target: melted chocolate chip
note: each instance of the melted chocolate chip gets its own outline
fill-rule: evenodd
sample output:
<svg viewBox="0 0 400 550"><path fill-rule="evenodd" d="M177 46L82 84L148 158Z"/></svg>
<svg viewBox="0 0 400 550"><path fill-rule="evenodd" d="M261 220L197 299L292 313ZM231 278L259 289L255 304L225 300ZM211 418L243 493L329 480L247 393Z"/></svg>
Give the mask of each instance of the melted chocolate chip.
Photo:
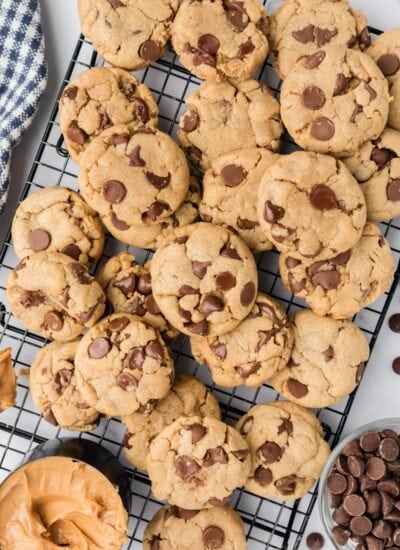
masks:
<svg viewBox="0 0 400 550"><path fill-rule="evenodd" d="M371 44L371 37L370 35L367 27L365 27L360 33L358 39L360 45L365 47L369 47Z"/></svg>
<svg viewBox="0 0 400 550"><path fill-rule="evenodd" d="M293 378L289 378L287 382L287 388L290 393L297 399L299 399L305 396L308 392L308 387L304 384Z"/></svg>
<svg viewBox="0 0 400 550"><path fill-rule="evenodd" d="M40 291L29 291L27 290L22 293L20 297L19 301L22 306L26 308L36 307L44 303L45 303L46 298L45 294Z"/></svg>
<svg viewBox="0 0 400 550"><path fill-rule="evenodd" d="M282 219L285 214L285 210L279 206L275 205L268 200L265 202L264 209L264 218L267 222L272 223L274 223L281 219Z"/></svg>
<svg viewBox="0 0 400 550"><path fill-rule="evenodd" d="M103 190L103 195L106 201L112 204L115 203L119 203L123 201L127 193L125 185L121 182L117 180L110 180L105 183Z"/></svg>
<svg viewBox="0 0 400 550"><path fill-rule="evenodd" d="M110 351L112 347L110 341L106 338L102 337L98 337L89 345L88 350L88 355L93 359L100 359L106 356Z"/></svg>
<svg viewBox="0 0 400 550"><path fill-rule="evenodd" d="M149 208L147 214L152 221L156 221L159 216L166 210L168 210L169 207L165 204L158 202L154 202Z"/></svg>
<svg viewBox="0 0 400 550"><path fill-rule="evenodd" d="M223 167L220 174L222 179L224 183L227 187L234 187L238 185L242 182L245 177L244 171L242 167L234 164L230 164Z"/></svg>
<svg viewBox="0 0 400 550"><path fill-rule="evenodd" d="M395 74L399 70L400 66L400 61L397 55L388 53L383 55L378 59L377 63L382 72L386 76L391 76Z"/></svg>
<svg viewBox="0 0 400 550"><path fill-rule="evenodd" d="M223 311L224 307L224 304L221 299L215 296L210 295L203 299L200 305L199 310L206 318L213 313Z"/></svg>
<svg viewBox="0 0 400 550"><path fill-rule="evenodd" d="M77 123L76 122L71 124L67 131L67 136L69 140L77 144L78 145L83 145L88 137L86 133L80 128L79 127Z"/></svg>
<svg viewBox="0 0 400 550"><path fill-rule="evenodd" d="M265 468L261 466L260 466L255 470L254 475L254 479L258 484L262 486L266 486L272 483L273 478L271 470L269 468Z"/></svg>
<svg viewBox="0 0 400 550"><path fill-rule="evenodd" d="M394 179L389 182L386 189L387 198L391 201L396 202L400 200L400 179Z"/></svg>
<svg viewBox="0 0 400 550"><path fill-rule="evenodd" d="M217 447L212 449L208 449L206 453L202 462L202 467L210 467L216 464L228 464L228 457L224 449L220 446Z"/></svg>
<svg viewBox="0 0 400 550"><path fill-rule="evenodd" d="M311 205L318 210L323 211L331 210L337 207L337 201L336 196L333 190L327 186L323 184L314 185L310 193L309 198Z"/></svg>
<svg viewBox="0 0 400 550"><path fill-rule="evenodd" d="M147 179L153 187L154 187L159 190L160 190L168 186L170 181L171 176L169 172L167 176L159 176L151 172L146 172L145 174Z"/></svg>
<svg viewBox="0 0 400 550"><path fill-rule="evenodd" d="M50 234L46 231L41 229L37 229L30 232L28 236L28 242L31 248L35 251L41 251L47 249L51 242L51 238Z"/></svg>
<svg viewBox="0 0 400 550"><path fill-rule="evenodd" d="M314 287L319 286L326 290L332 290L338 287L340 283L341 279L340 275L335 269L330 271L320 271L314 274L311 278L312 283Z"/></svg>
<svg viewBox="0 0 400 550"><path fill-rule="evenodd" d="M128 354L124 362L125 367L133 370L137 369L141 370L146 357L146 356L142 347L136 347L131 350Z"/></svg>
<svg viewBox="0 0 400 550"><path fill-rule="evenodd" d="M65 88L63 92L63 98L67 98L73 100L76 98L78 91L78 87L74 86L69 86Z"/></svg>
<svg viewBox="0 0 400 550"><path fill-rule="evenodd" d="M311 24L298 31L293 31L292 34L293 38L303 44L306 44L314 41L314 25Z"/></svg>
<svg viewBox="0 0 400 550"><path fill-rule="evenodd" d="M225 536L224 532L219 526L211 525L206 528L203 533L203 542L205 547L209 549L216 549L221 548L224 544L225 540Z"/></svg>
<svg viewBox="0 0 400 550"><path fill-rule="evenodd" d="M74 369L61 369L54 374L53 380L55 388L58 394L62 395L70 383L73 375Z"/></svg>
<svg viewBox="0 0 400 550"><path fill-rule="evenodd" d="M175 470L178 476L185 479L195 474L200 468L196 461L189 456L183 455L175 459Z"/></svg>
<svg viewBox="0 0 400 550"><path fill-rule="evenodd" d="M342 95L347 89L349 84L349 80L343 73L339 73L337 77L335 87L333 92L333 96L335 96Z"/></svg>
<svg viewBox="0 0 400 550"><path fill-rule="evenodd" d="M137 145L132 151L129 155L130 161L130 166L141 167L142 167L146 166L146 162L142 159L140 153L141 149L141 145Z"/></svg>
<svg viewBox="0 0 400 550"><path fill-rule="evenodd" d="M129 134L125 134L127 133L123 134L114 134L110 137L109 142L110 144L115 146L118 145L122 144L126 144L128 143L130 138Z"/></svg>
<svg viewBox="0 0 400 550"><path fill-rule="evenodd" d="M188 133L192 132L193 131L197 128L199 123L199 119L198 115L195 111L191 110L186 112L183 116L183 130Z"/></svg>
<svg viewBox="0 0 400 550"><path fill-rule="evenodd" d="M194 274L195 275L200 279L204 278L207 272L208 267L212 264L208 261L193 261L192 264L192 270Z"/></svg>
<svg viewBox="0 0 400 550"><path fill-rule="evenodd" d="M110 331L115 332L119 332L126 328L130 322L128 318L126 317L120 316L122 317L117 317L113 319L109 322L107 326Z"/></svg>
<svg viewBox="0 0 400 550"><path fill-rule="evenodd" d="M81 253L83 252L81 250L77 245L73 244L69 244L62 249L61 252L62 253L76 260L77 261L79 261Z"/></svg>
<svg viewBox="0 0 400 550"><path fill-rule="evenodd" d="M259 451L262 457L263 462L267 464L271 464L280 460L283 454L283 450L277 443L273 442L266 441L259 449Z"/></svg>
<svg viewBox="0 0 400 550"><path fill-rule="evenodd" d="M132 273L128 275L128 276L114 282L113 286L119 289L126 296L127 296L132 293L133 293L136 287L136 278L135 274Z"/></svg>
<svg viewBox="0 0 400 550"><path fill-rule="evenodd" d="M236 278L233 274L228 271L224 271L226 272L221 272L216 275L215 280L216 284L216 288L221 291L226 292L230 290L236 286Z"/></svg>
<svg viewBox="0 0 400 550"><path fill-rule="evenodd" d="M212 352L213 350L214 355L223 360L226 358L227 354L227 349L226 345L217 341L213 344L211 346Z"/></svg>
<svg viewBox="0 0 400 550"><path fill-rule="evenodd" d="M204 34L199 37L197 44L197 46L200 51L210 55L215 55L219 49L220 43L217 37L211 34Z"/></svg>
<svg viewBox="0 0 400 550"><path fill-rule="evenodd" d="M250 54L251 52L255 50L255 46L251 40L252 39L248 39L246 42L240 45L239 50L237 56L239 59L243 59L246 55Z"/></svg>
<svg viewBox="0 0 400 550"><path fill-rule="evenodd" d="M121 231L125 231L129 229L131 227L124 221L119 219L115 213L113 212L112 211L110 218L111 222L115 228Z"/></svg>
<svg viewBox="0 0 400 550"><path fill-rule="evenodd" d="M247 26L249 22L249 19L246 12L243 7L243 2L232 2L228 5L227 14L227 18L230 25L235 32L242 32Z"/></svg>
<svg viewBox="0 0 400 550"><path fill-rule="evenodd" d="M205 336L208 334L209 330L208 322L205 320L195 323L191 323L185 324L186 329L193 334L197 335L198 336Z"/></svg>
<svg viewBox="0 0 400 550"><path fill-rule="evenodd" d="M138 119L144 124L148 121L150 117L149 113L149 109L145 101L142 99L138 97L133 97L132 100L134 102L135 106L135 114Z"/></svg>
<svg viewBox="0 0 400 550"><path fill-rule="evenodd" d="M317 86L311 85L304 89L302 96L302 102L305 107L311 110L319 110L325 104L326 100L324 92Z"/></svg>
<svg viewBox="0 0 400 550"><path fill-rule="evenodd" d="M363 112L363 107L360 105L356 103L355 107L352 114L350 118L350 122L355 123L356 119L359 114Z"/></svg>
<svg viewBox="0 0 400 550"><path fill-rule="evenodd" d="M235 248L233 248L231 244L229 243L228 243L221 249L220 254L221 256L231 258L229 259L241 260L241 258L237 252Z"/></svg>
<svg viewBox="0 0 400 550"><path fill-rule="evenodd" d="M335 126L333 122L329 118L325 117L319 117L313 121L311 125L311 133L314 138L320 141L325 141L329 140L334 136L335 132Z"/></svg>
<svg viewBox="0 0 400 550"><path fill-rule="evenodd" d="M122 372L117 376L116 381L117 385L121 388L126 391L131 391L135 389L138 385L138 381L137 380L132 374L124 372Z"/></svg>
<svg viewBox="0 0 400 550"><path fill-rule="evenodd" d="M326 53L323 51L319 51L315 53L310 55L303 58L303 64L306 68L310 69L314 69L318 67L326 57Z"/></svg>
<svg viewBox="0 0 400 550"><path fill-rule="evenodd" d="M139 55L142 59L148 62L153 62L157 60L161 56L162 52L161 48L154 40L148 40L141 44L138 51Z"/></svg>
<svg viewBox="0 0 400 550"><path fill-rule="evenodd" d="M63 316L60 312L56 311L50 311L45 314L44 319L44 324L47 329L51 331L57 332L61 330L62 329L64 324L64 320Z"/></svg>
<svg viewBox="0 0 400 550"><path fill-rule="evenodd" d="M322 29L318 27L315 27L314 32L315 44L319 47L331 42L332 38L333 38L338 35L338 30L335 28L331 30L329 29Z"/></svg>

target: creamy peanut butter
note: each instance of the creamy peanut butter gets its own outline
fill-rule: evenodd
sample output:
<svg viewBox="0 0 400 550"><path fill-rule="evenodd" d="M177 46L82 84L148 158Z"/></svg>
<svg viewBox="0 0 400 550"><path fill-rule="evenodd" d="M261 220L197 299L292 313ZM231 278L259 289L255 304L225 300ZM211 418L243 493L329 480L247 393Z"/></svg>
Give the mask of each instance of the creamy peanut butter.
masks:
<svg viewBox="0 0 400 550"><path fill-rule="evenodd" d="M0 549L5 550L53 550L62 547L72 550L119 550L126 539L127 522L128 516L116 488L99 471L85 463L66 457L49 457L33 461L21 467L8 477L0 487Z"/></svg>
<svg viewBox="0 0 400 550"><path fill-rule="evenodd" d="M16 393L16 380L11 357L11 348L7 348L0 351L0 412L2 412L8 408L12 407L15 403Z"/></svg>

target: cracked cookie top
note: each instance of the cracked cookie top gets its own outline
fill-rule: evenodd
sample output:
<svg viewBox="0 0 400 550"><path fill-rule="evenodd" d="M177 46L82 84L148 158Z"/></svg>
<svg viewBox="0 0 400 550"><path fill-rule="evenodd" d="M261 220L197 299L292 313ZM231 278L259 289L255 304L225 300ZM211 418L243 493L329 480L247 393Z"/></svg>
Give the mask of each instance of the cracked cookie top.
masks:
<svg viewBox="0 0 400 550"><path fill-rule="evenodd" d="M205 80L217 82L229 78L241 81L250 78L267 57L268 51L268 44L266 36L267 19L264 6L257 0L187 0L182 2L172 25L172 43L181 63L196 76Z"/></svg>
<svg viewBox="0 0 400 550"><path fill-rule="evenodd" d="M121 420L128 427L124 439L124 448L126 457L134 466L143 470L147 469L147 459L148 449L152 439L156 436L165 428L181 416L206 416L220 419L220 410L218 402L212 393L207 390L206 386L195 377L184 374L178 374L167 396L156 404L155 408L147 414L137 412L127 416L123 416Z"/></svg>
<svg viewBox="0 0 400 550"><path fill-rule="evenodd" d="M91 40L95 49L107 62L116 67L132 70L138 70L154 62L164 54L165 48L171 34L171 23L179 6L179 0L78 0L78 12L83 34Z"/></svg>
<svg viewBox="0 0 400 550"><path fill-rule="evenodd" d="M89 431L94 429L98 426L99 414L93 407L89 406L77 388L74 361L75 356L80 340L76 340L68 343L54 342L43 347L36 356L30 368L29 383L32 399L35 405L43 414L43 418L51 424L66 429L76 431Z"/></svg>
<svg viewBox="0 0 400 550"><path fill-rule="evenodd" d="M265 85L255 80L248 80L235 84L231 82L212 83L206 82L201 84L196 91L186 99L187 110L180 119L178 137L187 154L192 162L204 171L210 168L212 160L226 153L240 149L258 147L275 151L279 150L282 131L279 104Z"/></svg>
<svg viewBox="0 0 400 550"><path fill-rule="evenodd" d="M149 225L160 222L175 212L184 200L189 186L189 171L186 159L182 151L169 135L162 132L144 128L133 130L123 124L106 130L89 145L81 159L81 168L78 179L80 190L85 199L100 215L108 230L118 239L131 245L132 226Z"/></svg>
<svg viewBox="0 0 400 550"><path fill-rule="evenodd" d="M321 47L328 44L350 48L359 48L363 50L371 44L371 39L368 31L366 17L359 11L351 9L347 0L286 0L273 13L270 17L270 21L268 37L271 49L275 57L274 67L282 79L286 78L298 59L315 53Z"/></svg>
<svg viewBox="0 0 400 550"><path fill-rule="evenodd" d="M272 244L266 237L260 226L257 213L257 196L261 179L265 172L279 157L267 150L258 148L244 149L225 154L213 160L210 168L205 174L203 180L203 196L200 205L200 215L204 221L224 225L235 230L254 253L272 249Z"/></svg>
<svg viewBox="0 0 400 550"><path fill-rule="evenodd" d="M338 156L348 156L354 153L364 141L378 138L387 123L390 98L388 91L388 83L375 63L367 54L358 51L330 46L320 49L314 53L299 60L282 85L281 100L281 115L284 123L295 142L303 148L323 153L331 153Z"/></svg>
<svg viewBox="0 0 400 550"><path fill-rule="evenodd" d="M301 310L289 317L294 331L294 345L288 365L270 379L271 385L287 399L300 405L311 408L319 408L333 405L352 392L361 379L364 371L364 363L369 359L369 345L362 331L354 324L348 320L335 320L328 317L320 317L309 310Z"/></svg>
<svg viewBox="0 0 400 550"><path fill-rule="evenodd" d="M138 411L144 412L152 410L158 401L166 396L170 389L174 376L174 366L168 349L158 332L152 327L141 321L137 317L127 313L116 313L103 319L84 335L78 347L75 359L77 386L87 403L108 416L117 416L128 415Z"/></svg>
<svg viewBox="0 0 400 550"><path fill-rule="evenodd" d="M67 341L75 339L85 328L93 326L102 315L104 311L105 296L100 286L84 265L77 262L67 255L56 252L40 251L21 261L7 279L6 284L6 292L11 309L15 316L22 321L27 328L40 334L44 337L60 341Z"/></svg>
<svg viewBox="0 0 400 550"><path fill-rule="evenodd" d="M329 456L330 450L328 445L323 438L322 426L316 417L312 412L293 403L279 401L254 406L241 418L236 427L246 440L250 449L252 461L252 469L248 480L245 486L250 491L264 498L275 498L281 500L293 500L303 497L319 478L322 469Z"/></svg>
<svg viewBox="0 0 400 550"><path fill-rule="evenodd" d="M95 211L75 192L63 187L56 186L43 189L29 196L19 205L13 220L12 229L12 236L16 255L21 259L39 251L60 252L84 264L89 264L99 260L103 251L104 243L104 234L103 227Z"/></svg>
<svg viewBox="0 0 400 550"><path fill-rule="evenodd" d="M367 52L375 61L387 79L389 84L389 91L393 99L389 107L389 112L388 125L392 128L400 130L400 29L392 29L381 34L373 43Z"/></svg>
<svg viewBox="0 0 400 550"><path fill-rule="evenodd" d="M223 227L205 223L199 223L180 228L168 237L157 250L151 262L151 271L153 294L160 309L171 324L181 332L193 336L219 335L231 331L250 312L256 298L258 278L254 258L245 244L235 235Z"/></svg>
<svg viewBox="0 0 400 550"><path fill-rule="evenodd" d="M366 207L364 197L359 185L342 162L330 156L307 152L295 152L289 155L282 156L264 174L259 188L258 207L259 220L266 235L279 250L299 259L309 258L318 259L328 258L346 251L359 240L366 220Z"/></svg>
<svg viewBox="0 0 400 550"><path fill-rule="evenodd" d="M235 429L216 419L209 417L193 416L189 417L181 417L162 431L150 444L147 466L154 496L160 500L166 499L170 504L192 510L224 505L236 488L245 484L251 469L251 460L248 447L244 439Z"/></svg>
<svg viewBox="0 0 400 550"><path fill-rule="evenodd" d="M145 126L156 128L158 121L158 107L150 91L146 85L139 83L135 76L124 70L115 68L95 67L79 74L65 87L59 102L60 126L64 137L65 143L72 158L79 163L81 155L93 138L109 127L125 123L134 129Z"/></svg>
<svg viewBox="0 0 400 550"><path fill-rule="evenodd" d="M256 387L261 385L284 367L289 359L293 343L293 335L291 327L282 308L274 301L265 294L258 293L253 308L246 318L235 328L228 333L220 336L209 336L205 338L191 337L191 347L193 355L200 364L204 364L210 371L215 383L224 387L233 387L244 384L250 387Z"/></svg>
<svg viewBox="0 0 400 550"><path fill-rule="evenodd" d="M321 261L305 260L300 261L289 254L281 254L279 261L280 272L283 282L288 290L304 298L311 309L319 316L329 315L336 319L344 319L352 316L378 298L389 289L393 279L394 269L394 259L387 240L382 236L377 226L369 222L365 226L361 238L353 248L332 258Z"/></svg>
<svg viewBox="0 0 400 550"><path fill-rule="evenodd" d="M171 341L180 333L171 327L162 314L154 298L152 290L152 286L149 263L144 266L137 264L133 255L126 251L123 251L118 254L110 258L100 269L95 276L103 289L110 304L114 312L118 313L123 312L127 312L142 318L142 320L157 329L165 341Z"/></svg>
<svg viewBox="0 0 400 550"><path fill-rule="evenodd" d="M346 165L361 185L366 201L368 219L372 221L388 221L400 214L400 132L386 128L377 140L365 142L353 156L343 159Z"/></svg>
<svg viewBox="0 0 400 550"><path fill-rule="evenodd" d="M145 529L143 543L143 550L159 550L164 547L168 550L186 550L191 547L197 550L208 550L212 549L227 550L246 550L247 546L246 541L244 527L239 515L229 506L215 507L202 510L187 510L176 506L166 505L157 512Z"/></svg>

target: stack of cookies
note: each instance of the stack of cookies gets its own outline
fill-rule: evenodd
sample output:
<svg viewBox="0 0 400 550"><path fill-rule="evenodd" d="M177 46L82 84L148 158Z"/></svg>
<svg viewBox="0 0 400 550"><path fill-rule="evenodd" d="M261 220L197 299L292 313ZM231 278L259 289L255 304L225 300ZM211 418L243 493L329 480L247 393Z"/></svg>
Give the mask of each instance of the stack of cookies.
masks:
<svg viewBox="0 0 400 550"><path fill-rule="evenodd" d="M48 188L29 197L18 207L13 226L14 245L21 262L8 279L7 292L12 311L28 328L56 341L41 349L31 368L30 383L33 400L48 421L65 429L94 430L101 415L120 417L127 428L124 443L127 458L137 467L148 472L156 498L169 500L145 530L144 549L175 548L178 536L186 547L244 549L246 545L242 520L226 505L233 490L242 486L262 497L292 499L303 497L318 478L329 453L319 421L308 408L332 406L354 390L361 379L370 348L361 330L348 319L385 293L393 280L394 262L390 248L375 222L387 221L400 213L400 31L385 32L372 46L364 15L351 9L347 0L287 0L268 18L259 0L151 0L78 0L82 30L111 67L93 68L79 75L65 87L60 100L60 126L70 155L80 166L78 180L81 196L65 188ZM170 39L183 67L205 81L186 99L186 112L180 117L178 137L182 148L158 128L158 107L149 89L125 69L138 70L161 58ZM215 383L228 388L244 385L254 389L268 381L287 401L254 405L232 428L221 421L218 401L196 377L174 373L173 359L167 344L180 334L188 335L194 357L208 368ZM287 290L304 299L309 307L288 316L279 304L259 289L255 254L274 248L278 250L280 274ZM87 270L103 256L104 226L119 242L156 251L150 262L139 266L130 251L124 250L101 265L94 278ZM264 83L251 78L267 57L270 45L283 84L280 104ZM283 123L301 151L279 155Z"/></svg>

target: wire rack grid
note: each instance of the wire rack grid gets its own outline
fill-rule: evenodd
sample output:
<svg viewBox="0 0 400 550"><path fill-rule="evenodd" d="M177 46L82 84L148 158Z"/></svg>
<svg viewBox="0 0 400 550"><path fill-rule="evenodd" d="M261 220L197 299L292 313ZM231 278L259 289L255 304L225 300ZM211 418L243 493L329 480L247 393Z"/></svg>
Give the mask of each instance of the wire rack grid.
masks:
<svg viewBox="0 0 400 550"><path fill-rule="evenodd" d="M16 406L0 415L0 482L19 464L27 452L42 442L60 436L71 436L71 432L58 429L48 424L35 408L29 394L28 369L36 353L47 341L26 329L8 310L5 295L5 279L18 262L12 246L10 230L6 238L0 249L0 348L12 347L15 369L19 375ZM277 549L294 550L300 548L302 538L316 499L315 488L301 500L284 503L258 497L243 489L236 491L230 502L244 520L249 550ZM119 419L103 420L94 432L75 435L90 439L108 448L125 466L131 480L132 503L129 518L129 539L123 550L139 550L145 527L161 504L152 497L148 477L131 466L124 457L122 441L125 430ZM162 60L135 75L151 89L157 99L160 110L160 129L175 136L180 115L185 111L184 100L200 82L181 66L172 51L168 51ZM71 160L63 146L63 140L59 130L57 103L53 109L20 200L43 187L61 185L76 190L78 166ZM193 358L186 338L181 337L172 344L177 371L195 374L211 389L219 400L225 421L232 424L254 404L279 399L279 395L267 384L255 390L243 386L230 391L214 385L206 369L198 365ZM286 291L279 276L277 252L273 251L256 256L261 290L268 293L284 306L287 312L304 307L304 303ZM358 314L355 319L373 347L393 295L399 274L397 269L395 280L389 292L375 303ZM353 394L337 405L316 412L324 426L326 439L334 446L339 439L354 399ZM78 41L60 91L77 74L91 67L102 65L90 42L81 36ZM382 225L382 231L389 239L397 265L400 255L400 227L396 221ZM257 77L279 95L280 83L268 60ZM108 235L105 249L104 260L125 247ZM144 262L149 258L151 251L132 249L138 261ZM287 152L297 148L286 135L283 150ZM372 34L381 34L378 30L371 28Z"/></svg>

